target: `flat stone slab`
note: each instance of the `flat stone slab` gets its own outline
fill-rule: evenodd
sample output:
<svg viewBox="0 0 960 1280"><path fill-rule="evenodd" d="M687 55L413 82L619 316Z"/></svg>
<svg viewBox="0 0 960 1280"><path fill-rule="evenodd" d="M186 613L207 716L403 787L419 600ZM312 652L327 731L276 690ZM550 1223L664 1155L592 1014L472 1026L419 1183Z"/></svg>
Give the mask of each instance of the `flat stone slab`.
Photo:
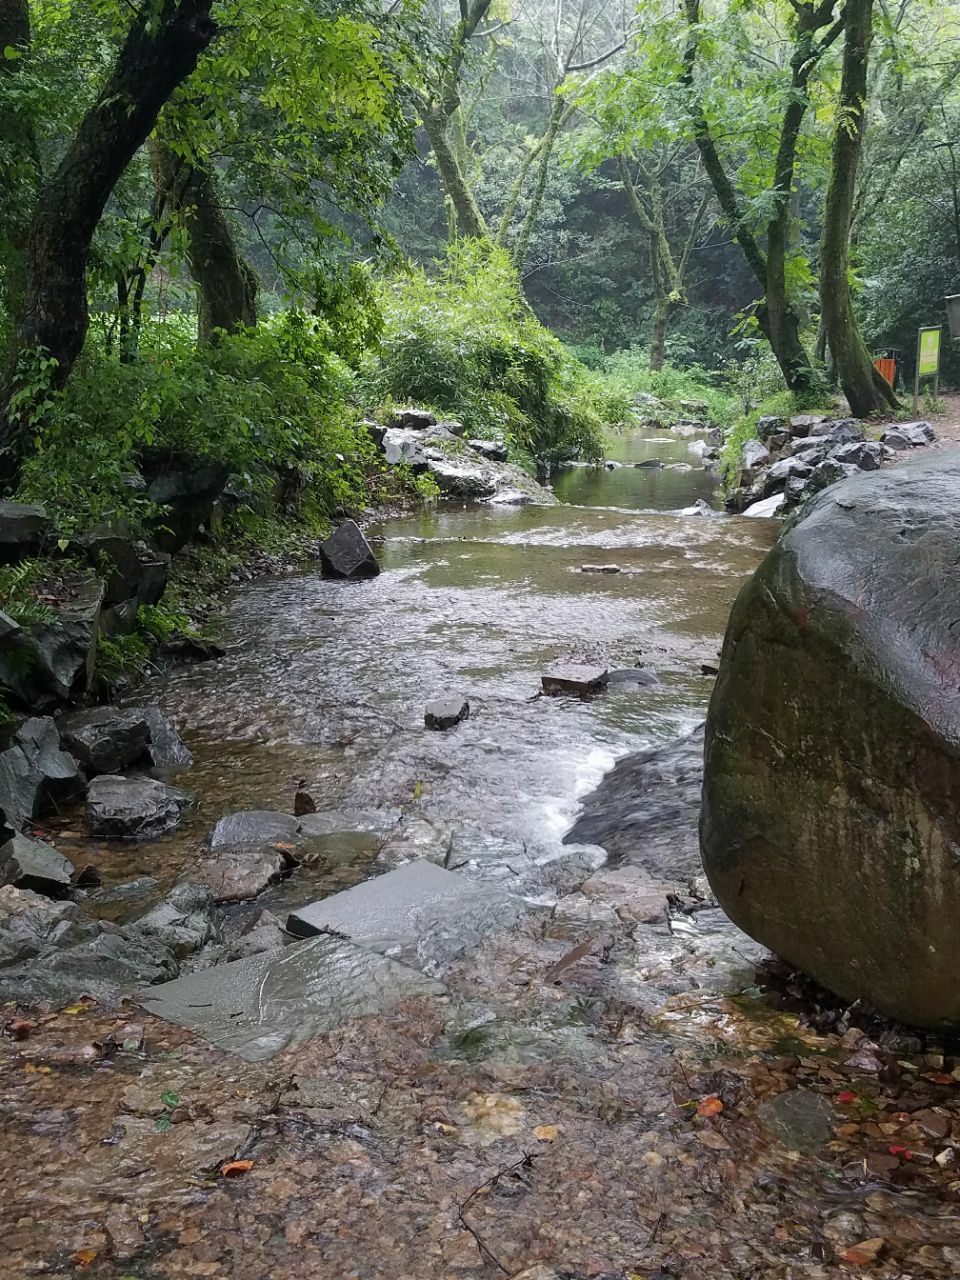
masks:
<svg viewBox="0 0 960 1280"><path fill-rule="evenodd" d="M347 1020L383 1012L405 998L443 994L445 987L420 972L344 940L324 936L290 946L280 955L264 953L195 973L144 991L139 997L144 1007L157 1016L201 1035L216 1046L251 1062L267 1061L282 1051L329 1032Z"/></svg>
<svg viewBox="0 0 960 1280"><path fill-rule="evenodd" d="M453 696L436 699L426 705L424 719L426 728L437 731L447 731L470 717L470 702L465 698Z"/></svg>
<svg viewBox="0 0 960 1280"><path fill-rule="evenodd" d="M526 908L519 898L446 870L427 860L419 860L299 909L288 917L287 930L298 937L335 933L373 951L395 955L432 973L477 948L485 938L510 928Z"/></svg>

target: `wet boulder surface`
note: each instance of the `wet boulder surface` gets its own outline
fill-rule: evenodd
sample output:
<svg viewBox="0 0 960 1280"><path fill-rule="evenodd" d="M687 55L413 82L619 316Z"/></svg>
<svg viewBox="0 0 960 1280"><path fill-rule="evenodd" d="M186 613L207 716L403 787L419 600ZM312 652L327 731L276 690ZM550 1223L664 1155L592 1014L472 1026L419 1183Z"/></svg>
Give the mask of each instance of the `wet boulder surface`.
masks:
<svg viewBox="0 0 960 1280"><path fill-rule="evenodd" d="M707 727L705 779L700 831L705 869L717 897L737 925L845 999L863 999L897 1020L928 1027L960 1024L960 932L960 657L956 631L960 610L960 451L949 451L879 473L857 475L818 496L783 537L739 596L731 617Z"/></svg>

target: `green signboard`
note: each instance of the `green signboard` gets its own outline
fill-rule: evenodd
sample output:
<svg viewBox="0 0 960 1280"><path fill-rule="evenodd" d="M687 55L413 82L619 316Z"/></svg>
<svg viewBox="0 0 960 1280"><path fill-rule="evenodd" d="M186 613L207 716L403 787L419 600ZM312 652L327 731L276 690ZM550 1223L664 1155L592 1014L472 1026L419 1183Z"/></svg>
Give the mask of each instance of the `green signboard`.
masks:
<svg viewBox="0 0 960 1280"><path fill-rule="evenodd" d="M936 376L939 372L941 341L941 327L920 329L919 342L918 371L920 377Z"/></svg>

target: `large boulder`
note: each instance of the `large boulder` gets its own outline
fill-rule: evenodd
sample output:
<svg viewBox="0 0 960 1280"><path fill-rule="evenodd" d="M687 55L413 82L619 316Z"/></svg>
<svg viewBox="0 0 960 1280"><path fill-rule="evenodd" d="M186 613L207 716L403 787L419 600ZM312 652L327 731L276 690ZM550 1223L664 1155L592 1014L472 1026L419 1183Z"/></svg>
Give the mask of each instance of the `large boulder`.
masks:
<svg viewBox="0 0 960 1280"><path fill-rule="evenodd" d="M0 501L0 563L14 563L39 551L45 539L51 533L51 523L43 506L10 501Z"/></svg>
<svg viewBox="0 0 960 1280"><path fill-rule="evenodd" d="M68 804L82 795L85 783L75 759L61 749L60 739L54 721L48 717L32 717L9 727L0 734L0 807L11 827L21 831L33 818L40 816L48 809Z"/></svg>
<svg viewBox="0 0 960 1280"><path fill-rule="evenodd" d="M6 614L0 612L0 685L11 703L30 711L47 712L80 697L91 689L93 680L105 585L95 576L78 577L60 603L47 606L48 618L20 624Z"/></svg>
<svg viewBox="0 0 960 1280"><path fill-rule="evenodd" d="M91 782L87 797L87 821L91 836L109 839L149 839L159 837L175 830L180 824L183 812L192 800L188 793L150 778L103 775Z"/></svg>
<svg viewBox="0 0 960 1280"><path fill-rule="evenodd" d="M229 468L223 464L198 460L193 465L183 460L151 459L153 475L145 492L150 501L163 508L163 514L154 521L153 540L163 551L176 552L202 530L208 528L218 501L223 493L229 478Z"/></svg>
<svg viewBox="0 0 960 1280"><path fill-rule="evenodd" d="M22 835L16 835L0 847L0 884L11 885L55 898L64 898L69 894L74 870L73 865L54 848L45 842L29 839Z"/></svg>
<svg viewBox="0 0 960 1280"><path fill-rule="evenodd" d="M105 605L114 606L132 599L136 606L156 604L163 594L169 577L171 558L168 554L156 550L134 536L123 528L104 527L84 537L82 542L90 562L105 582Z"/></svg>
<svg viewBox="0 0 960 1280"><path fill-rule="evenodd" d="M155 707L127 707L104 706L90 710L70 714L60 718L59 727L62 743L76 758L90 777L107 773L115 774L138 763L151 763L156 769L174 771L191 767L192 756L161 712Z"/></svg>
<svg viewBox="0 0 960 1280"><path fill-rule="evenodd" d="M320 558L323 575L328 578L347 579L362 579L379 575L380 567L373 551L356 522L348 519L343 521L320 548Z"/></svg>
<svg viewBox="0 0 960 1280"><path fill-rule="evenodd" d="M922 1026L960 1025L960 862L960 672L956 628L960 612L960 582L956 570L960 530L960 452L951 450L879 473L860 473L813 499L741 593L732 614L708 721L701 835L704 866L719 901L744 930L848 1000L864 999L895 1018Z"/></svg>

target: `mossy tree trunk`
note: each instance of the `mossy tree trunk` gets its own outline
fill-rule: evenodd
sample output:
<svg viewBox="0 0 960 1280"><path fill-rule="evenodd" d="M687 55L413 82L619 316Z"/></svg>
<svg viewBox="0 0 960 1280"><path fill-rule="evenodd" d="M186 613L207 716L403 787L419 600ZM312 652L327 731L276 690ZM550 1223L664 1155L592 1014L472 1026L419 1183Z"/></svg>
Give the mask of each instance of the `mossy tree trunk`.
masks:
<svg viewBox="0 0 960 1280"><path fill-rule="evenodd" d="M211 17L212 0L161 0L157 10L138 12L99 97L87 113L56 171L42 190L31 227L27 259L27 287L25 311L17 339L18 354L41 350L54 360L52 383L57 388L65 383L83 347L89 323L86 275L92 240L108 200L127 165L155 127L160 112L177 87L193 72L201 55L213 39L217 28ZM19 376L14 372L0 401L0 451L6 454L4 471L15 476L29 432L30 414L11 407Z"/></svg>
<svg viewBox="0 0 960 1280"><path fill-rule="evenodd" d="M198 295L198 338L201 345L211 344L220 330L231 333L256 323L259 280L238 247L233 228L223 208L212 172L205 165L184 160L160 142L153 150L158 192L167 211L181 220L187 239L187 261Z"/></svg>
<svg viewBox="0 0 960 1280"><path fill-rule="evenodd" d="M850 234L866 118L869 55L873 37L873 0L848 0L845 9L846 32L837 125L834 138L831 176L826 201L820 265L822 313L827 338L841 386L854 416L861 417L899 406L893 390L875 367L865 345L856 319L849 280L850 258Z"/></svg>
<svg viewBox="0 0 960 1280"><path fill-rule="evenodd" d="M4 189L0 211L3 223L0 233L4 263L2 302L8 316L17 317L21 314L26 284L25 258L30 215L31 196L39 172L35 139L31 125L25 123L15 104L0 99L0 188ZM28 0L0 0L0 95L6 86L11 87L31 43L31 21ZM7 48L20 56L4 57Z"/></svg>
<svg viewBox="0 0 960 1280"><path fill-rule="evenodd" d="M788 388L799 395L815 388L819 378L801 340L801 319L788 294L786 269L790 227L790 205L792 201L799 135L810 105L809 88L811 76L826 50L837 40L843 28L843 18L835 17L836 0L792 0L797 26L794 52L791 61L791 83L785 101L776 158L773 194L773 212L766 229L766 250L750 227L743 202L724 164L694 84L700 43L701 0L683 0L689 35L685 56L683 80L690 95L689 105L698 149L721 208L764 296L757 309L757 320L774 353Z"/></svg>

